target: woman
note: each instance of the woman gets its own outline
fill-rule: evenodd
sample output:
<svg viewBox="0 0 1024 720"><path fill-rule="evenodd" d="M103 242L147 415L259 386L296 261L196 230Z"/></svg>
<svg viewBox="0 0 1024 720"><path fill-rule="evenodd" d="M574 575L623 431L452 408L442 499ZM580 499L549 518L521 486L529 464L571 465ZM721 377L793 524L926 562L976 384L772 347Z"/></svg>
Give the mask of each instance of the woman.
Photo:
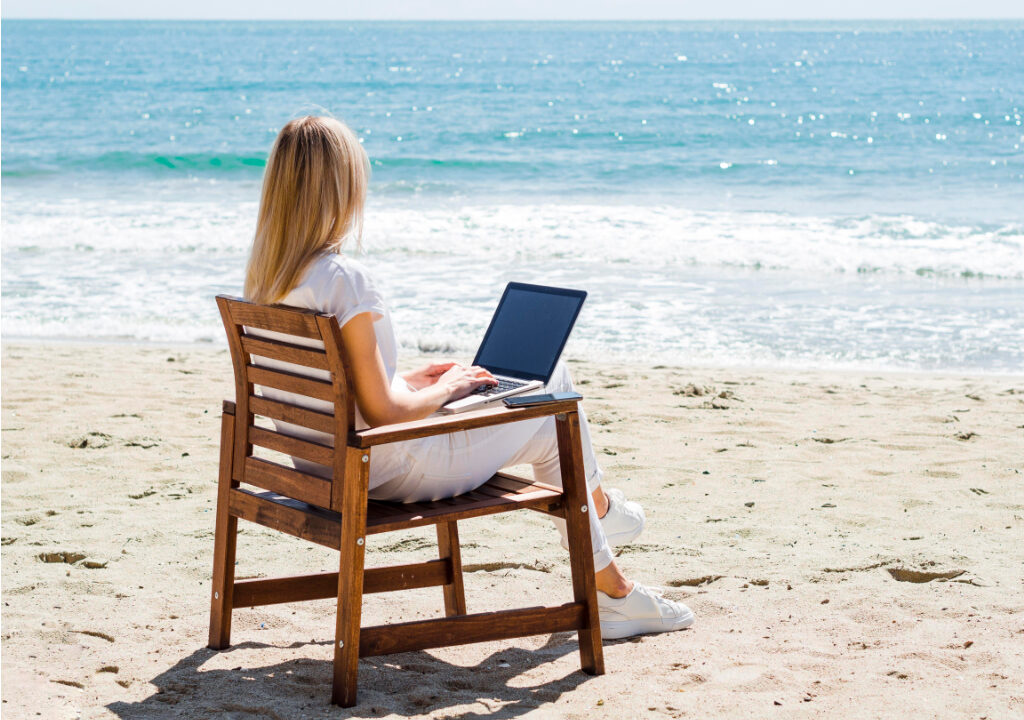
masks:
<svg viewBox="0 0 1024 720"><path fill-rule="evenodd" d="M280 303L336 314L350 361L356 400L358 429L425 418L446 403L496 381L485 369L448 362L431 364L401 375L396 373L396 344L388 310L363 266L340 253L347 236L360 236L369 169L366 153L350 129L332 118L305 117L290 121L281 131L268 158L255 237L246 277L246 298L259 303ZM484 483L500 468L530 462L539 481L561 487L554 419L550 417L382 446L371 457L369 496L374 499L402 502L433 500L462 494ZM603 491L584 413L580 412L585 474L596 512L589 512L603 637L614 638L685 628L693 623L691 610L638 583L627 580L613 560L610 545L628 543L638 536L646 522L642 508L615 490ZM564 365L559 365L547 391L572 390L572 384Z"/></svg>

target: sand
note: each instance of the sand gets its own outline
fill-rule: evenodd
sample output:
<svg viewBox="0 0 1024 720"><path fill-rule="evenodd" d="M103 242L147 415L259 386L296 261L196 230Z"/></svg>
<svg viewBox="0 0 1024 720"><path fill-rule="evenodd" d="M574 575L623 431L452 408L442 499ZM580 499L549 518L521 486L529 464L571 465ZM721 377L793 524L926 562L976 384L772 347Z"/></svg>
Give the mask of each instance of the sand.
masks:
<svg viewBox="0 0 1024 720"><path fill-rule="evenodd" d="M184 718L419 717L445 718L819 717L1010 718L1024 714L1024 377L642 367L571 363L590 413L608 487L619 487L647 508L649 526L637 544L622 549L619 562L630 576L660 586L695 609L697 624L683 632L605 643L606 676L582 675L572 633L369 659L360 663L360 705L348 711L328 705L333 614L330 600L236 611L231 651L206 650L220 400L232 395L228 354L219 348L8 344L3 348L2 493L2 711L5 718ZM568 564L548 520L530 512L462 523L470 611L569 600ZM238 577L335 569L332 552L244 524L238 552ZM442 610L440 589L368 597L364 623L437 616ZM429 532L371 537L367 564L414 561L435 553Z"/></svg>

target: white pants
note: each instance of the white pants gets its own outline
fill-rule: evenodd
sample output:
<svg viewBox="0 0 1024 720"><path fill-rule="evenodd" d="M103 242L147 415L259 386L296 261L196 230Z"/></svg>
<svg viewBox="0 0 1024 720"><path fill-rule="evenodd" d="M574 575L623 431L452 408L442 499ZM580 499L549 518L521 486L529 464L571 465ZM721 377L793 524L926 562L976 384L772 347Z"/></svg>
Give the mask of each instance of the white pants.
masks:
<svg viewBox="0 0 1024 720"><path fill-rule="evenodd" d="M465 431L384 446L375 450L370 460L370 499L403 502L431 501L455 496L472 490L486 482L501 468L523 464L532 464L535 480L557 487L562 487L555 421L554 416ZM593 449L585 413L580 409L579 415L584 469L589 496L600 484L601 474ZM595 570L601 570L611 563L612 555L596 511L590 509L589 516ZM563 363L559 363L547 387L547 392L571 391L573 387L569 372ZM388 457L377 467L388 468L390 477L381 477L374 472L377 451L389 448ZM557 519L556 524L565 538L566 532L564 520ZM406 462L399 462L398 453L405 455ZM593 503L588 497L588 503L593 509Z"/></svg>

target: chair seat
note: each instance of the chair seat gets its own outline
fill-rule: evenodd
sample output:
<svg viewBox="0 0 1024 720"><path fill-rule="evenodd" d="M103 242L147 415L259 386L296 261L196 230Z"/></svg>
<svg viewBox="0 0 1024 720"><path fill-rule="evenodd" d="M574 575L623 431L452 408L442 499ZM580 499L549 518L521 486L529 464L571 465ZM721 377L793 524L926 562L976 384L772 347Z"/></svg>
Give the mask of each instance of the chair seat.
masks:
<svg viewBox="0 0 1024 720"><path fill-rule="evenodd" d="M562 491L551 486L499 472L483 485L468 493L452 498L429 502L401 503L370 501L367 510L366 533L371 534L411 528L505 512L511 509L528 508L545 512L558 511L562 498ZM334 549L339 549L341 514L271 492L236 488L231 491L230 506L232 514L259 524L289 533Z"/></svg>

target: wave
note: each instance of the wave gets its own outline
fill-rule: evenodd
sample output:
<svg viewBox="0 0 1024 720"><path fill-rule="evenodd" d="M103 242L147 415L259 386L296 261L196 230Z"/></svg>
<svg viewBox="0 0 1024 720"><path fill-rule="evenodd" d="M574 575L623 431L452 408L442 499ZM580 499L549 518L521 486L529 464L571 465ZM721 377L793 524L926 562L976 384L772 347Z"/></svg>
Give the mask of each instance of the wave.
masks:
<svg viewBox="0 0 1024 720"><path fill-rule="evenodd" d="M547 143L540 156L511 149L478 154L472 157L424 154L375 154L370 158L373 175L382 176L386 183L374 182L374 191L387 190L387 184L395 182L391 174L400 172L408 183L437 184L442 190L474 190L481 182L499 188L529 180L565 190L566 184L578 188L601 188L618 193L623 186L639 185L655 189L658 181L671 181L672 185L689 178L709 177L732 183L737 176L754 185L796 178L830 167L824 163L809 163L804 159L788 158L781 161L756 153L750 148L735 147L724 152L710 148L690 148L689 156L668 158L665 151L675 144L640 138L629 143L632 156L628 160L604 147L589 148L582 154L578 143L558 144ZM110 184L118 185L121 172L135 172L159 176L179 174L261 174L267 162L267 152L235 153L192 152L188 153L112 151L94 154L66 155L29 154L21 157L6 150L0 176L11 179L55 176L69 173L106 175ZM864 176L881 176L890 172L885 168L861 168L858 173ZM608 137L607 131L592 137Z"/></svg>
<svg viewBox="0 0 1024 720"><path fill-rule="evenodd" d="M757 212L697 211L664 205L532 204L439 204L392 200L369 206L364 231L365 259L391 303L407 351L470 355L507 279L586 288L591 292L586 317L568 351L575 357L659 358L657 362L1019 371L1023 361L1024 224L950 224L908 215L836 217ZM66 200L47 203L5 194L1 215L4 337L122 339L162 342L221 342L222 332L211 297L220 292L238 293L256 218L256 202Z"/></svg>
<svg viewBox="0 0 1024 720"><path fill-rule="evenodd" d="M393 256L442 254L487 262L504 254L595 266L625 266L640 271L712 267L769 271L795 271L816 276L835 274L882 274L961 278L1024 279L1024 224L949 224L908 215L871 215L837 218L764 212L696 211L668 206L546 204L475 206L436 210L390 208L377 214L369 227L382 242L372 244L373 251Z"/></svg>
<svg viewBox="0 0 1024 720"><path fill-rule="evenodd" d="M6 158L1 173L3 178L27 178L57 175L72 171L108 172L115 173L127 171L147 171L161 173L169 171L188 172L202 171L230 173L261 173L266 163L267 155L258 153L246 154L188 153L183 154L116 152L29 161L12 161Z"/></svg>
<svg viewBox="0 0 1024 720"><path fill-rule="evenodd" d="M834 217L769 212L699 211L665 205L527 204L427 204L377 200L368 208L363 241L370 254L391 258L442 257L487 265L507 256L590 267L628 267L634 270L684 273L688 267L712 267L761 271L792 271L813 275L887 275L958 278L1024 279L1024 223L950 223L909 215L869 215ZM247 249L254 229L256 202L62 200L41 206L34 201L6 198L3 204L3 253L48 252L52 251L161 254L170 262L202 253L238 253ZM413 196L422 189L413 184L397 183L393 192Z"/></svg>

